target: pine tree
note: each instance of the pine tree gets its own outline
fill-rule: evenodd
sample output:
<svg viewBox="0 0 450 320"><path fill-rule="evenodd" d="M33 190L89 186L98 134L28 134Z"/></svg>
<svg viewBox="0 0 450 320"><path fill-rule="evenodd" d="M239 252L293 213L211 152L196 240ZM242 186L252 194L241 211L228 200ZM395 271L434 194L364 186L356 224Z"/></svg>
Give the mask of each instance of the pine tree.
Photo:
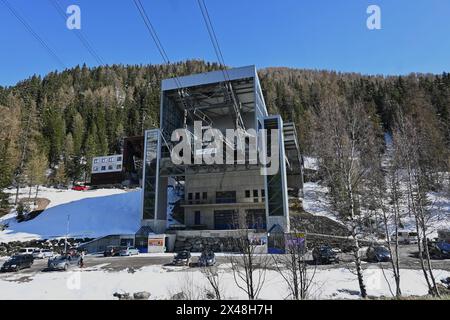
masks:
<svg viewBox="0 0 450 320"><path fill-rule="evenodd" d="M61 161L58 165L56 169L56 173L53 180L56 185L67 186L69 180L66 173L66 169L65 165L63 161Z"/></svg>
<svg viewBox="0 0 450 320"><path fill-rule="evenodd" d="M35 150L31 158L26 165L25 174L26 172L26 178L30 188L30 191L32 186L36 186L35 198L34 202L36 202L39 190L39 187L47 182L47 174L48 164L47 156L42 152Z"/></svg>

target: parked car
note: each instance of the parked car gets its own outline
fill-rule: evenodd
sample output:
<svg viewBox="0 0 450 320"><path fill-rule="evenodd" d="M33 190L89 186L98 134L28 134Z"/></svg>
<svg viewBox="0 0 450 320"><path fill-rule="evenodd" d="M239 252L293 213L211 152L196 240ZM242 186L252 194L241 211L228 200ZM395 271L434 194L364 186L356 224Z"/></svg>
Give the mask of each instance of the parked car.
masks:
<svg viewBox="0 0 450 320"><path fill-rule="evenodd" d="M314 263L318 264L322 264L339 263L339 257L337 253L337 250L335 250L331 247L327 245L323 245L319 247L315 247L312 252Z"/></svg>
<svg viewBox="0 0 450 320"><path fill-rule="evenodd" d="M17 253L17 254L22 255L33 255L34 251L39 249L37 248L21 248Z"/></svg>
<svg viewBox="0 0 450 320"><path fill-rule="evenodd" d="M13 256L4 263L0 270L2 272L16 272L22 269L31 267L33 263L33 257L34 256L30 255L20 254L22 255L15 255Z"/></svg>
<svg viewBox="0 0 450 320"><path fill-rule="evenodd" d="M337 250L334 250L331 246L325 245L321 245L323 246L315 247L312 252L313 258L313 259L316 264L323 264L338 263L339 261L339 257L337 253Z"/></svg>
<svg viewBox="0 0 450 320"><path fill-rule="evenodd" d="M371 262L386 262L391 261L391 255L388 249L384 246L378 245L373 245L375 246L371 246L367 249L366 256L367 260Z"/></svg>
<svg viewBox="0 0 450 320"><path fill-rule="evenodd" d="M117 246L108 246L103 253L104 257L110 257L119 256L121 251L123 250L123 247Z"/></svg>
<svg viewBox="0 0 450 320"><path fill-rule="evenodd" d="M62 270L67 271L69 268L74 267L80 266L81 258L81 256L77 254L75 255L65 254L67 255L60 255L55 257L48 260L48 264L47 266L49 270Z"/></svg>
<svg viewBox="0 0 450 320"><path fill-rule="evenodd" d="M85 191L89 190L89 187L87 186L76 185L71 188L71 189L75 191Z"/></svg>
<svg viewBox="0 0 450 320"><path fill-rule="evenodd" d="M450 243L445 242L441 241L442 242L433 243L429 243L429 249L430 257L434 259L450 259Z"/></svg>
<svg viewBox="0 0 450 320"><path fill-rule="evenodd" d="M139 255L139 250L133 247L127 247L120 250L119 255L122 256L126 256Z"/></svg>
<svg viewBox="0 0 450 320"><path fill-rule="evenodd" d="M46 259L51 258L54 256L54 252L52 250L48 249L36 249L32 254L34 259Z"/></svg>
<svg viewBox="0 0 450 320"><path fill-rule="evenodd" d="M191 253L188 251L183 251L178 253L177 253L174 258L173 263L175 265L184 265L189 266L190 261L191 257Z"/></svg>
<svg viewBox="0 0 450 320"><path fill-rule="evenodd" d="M398 242L404 244L417 244L418 240L417 239L417 234L416 232L404 231L398 231L397 236L394 232L391 236L391 240L395 242L398 236Z"/></svg>
<svg viewBox="0 0 450 320"><path fill-rule="evenodd" d="M214 252L210 250L206 251L203 251L198 261L198 265L206 267L207 266L211 266L215 265L216 261L216 258Z"/></svg>

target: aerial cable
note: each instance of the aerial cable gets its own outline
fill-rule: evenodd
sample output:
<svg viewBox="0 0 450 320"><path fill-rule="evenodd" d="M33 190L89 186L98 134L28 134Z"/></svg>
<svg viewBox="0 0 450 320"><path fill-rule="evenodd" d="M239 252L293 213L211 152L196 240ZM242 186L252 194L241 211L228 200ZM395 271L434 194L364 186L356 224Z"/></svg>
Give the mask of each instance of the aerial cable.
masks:
<svg viewBox="0 0 450 320"><path fill-rule="evenodd" d="M240 113L240 106L237 98L235 94L231 83L231 79L229 75L216 33L208 10L206 4L204 0L197 0L199 6L207 29L209 36L218 60L225 82L225 87L229 100L231 97L232 108L233 106L232 115L233 119L235 123L236 128L239 128L246 132L243 120Z"/></svg>
<svg viewBox="0 0 450 320"><path fill-rule="evenodd" d="M168 55L148 15L145 9L142 4L141 0L133 0L134 3L148 31L160 54L164 62L168 65L170 65L170 60ZM199 117L195 114L196 109L191 106L186 100L186 93L183 89L182 84L177 74L175 72L173 79L177 88L178 94L185 110L189 111L186 116L190 117L193 122L195 116ZM211 119L207 118L201 119L208 122L211 126L212 122ZM189 109L194 109L194 114L193 112Z"/></svg>
<svg viewBox="0 0 450 320"><path fill-rule="evenodd" d="M208 10L204 1L205 0L198 0L198 3L205 23L210 39L215 51L219 64L224 75L225 80L228 81L230 80L226 67L225 61L220 47L219 42L214 29Z"/></svg>
<svg viewBox="0 0 450 320"><path fill-rule="evenodd" d="M55 52L55 51L50 48L50 47L42 37L40 37L38 33L34 31L34 30L26 20L14 9L8 1L9 0L1 0L4 4L15 17L27 30L41 45L52 57L55 61L57 61L59 65L65 69L67 67Z"/></svg>
<svg viewBox="0 0 450 320"><path fill-rule="evenodd" d="M88 40L81 31L81 30L74 29L75 33L75 34L81 43L97 62L100 65L105 65L105 63L101 56L95 51ZM66 20L66 15L63 9L57 0L49 0L49 1L62 18L64 20Z"/></svg>

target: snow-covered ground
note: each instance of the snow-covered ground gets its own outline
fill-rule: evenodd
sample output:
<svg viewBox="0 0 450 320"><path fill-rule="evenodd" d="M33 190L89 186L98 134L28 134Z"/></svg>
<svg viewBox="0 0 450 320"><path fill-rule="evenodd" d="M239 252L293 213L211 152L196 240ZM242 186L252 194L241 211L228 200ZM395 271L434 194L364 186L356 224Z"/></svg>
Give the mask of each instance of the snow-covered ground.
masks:
<svg viewBox="0 0 450 320"><path fill-rule="evenodd" d="M332 209L328 197L328 188L321 185L317 182L306 182L304 185L304 191L303 206L304 210L316 216L323 216L340 223L339 219L336 214Z"/></svg>
<svg viewBox="0 0 450 320"><path fill-rule="evenodd" d="M115 292L121 293L126 292L133 293L141 291L151 292L151 299L167 299L179 292L188 290L190 298L199 299L204 299L205 289L209 287L204 276L198 269L194 271L181 267L148 266L134 272L126 270L115 272L109 272L101 269L102 265L96 267L86 268L81 271L61 272L40 272L24 280L20 274L9 274L0 278L0 299L56 299L60 300L69 299L112 299ZM340 269L317 270L310 293L310 299L359 299L358 283L355 276L349 269ZM268 271L265 283L260 296L261 299L284 299L288 297L287 287L282 277L275 271ZM402 282L402 291L404 295L423 295L427 294L427 288L420 270L401 270ZM392 296L382 271L374 268L365 270L365 276L368 293L372 296ZM222 286L224 299L246 299L245 293L238 289L234 281L230 266L226 264L219 266L220 283ZM450 271L435 270L438 279L450 276ZM390 279L390 283L393 289L394 284L387 270L386 277Z"/></svg>
<svg viewBox="0 0 450 320"><path fill-rule="evenodd" d="M427 194L427 196L430 203L429 208L430 212L430 216L428 220L428 237L431 239L438 237L438 230L445 229L450 230L450 195L445 192L431 192ZM306 182L304 185L304 193L303 206L306 211L317 216L323 216L338 222L341 222L336 214L331 207L328 194L328 188L316 182ZM415 220L413 215L408 214L408 206L407 199L402 199L400 209L402 217L401 221L403 225L402 231L415 231ZM394 231L394 227L390 227L392 233Z"/></svg>
<svg viewBox="0 0 450 320"><path fill-rule="evenodd" d="M50 199L50 203L44 212L34 219L26 222L18 223L15 218L16 213L14 211L0 219L0 224L8 224L8 229L0 232L0 242L23 241L34 239L43 239L63 237L68 233L70 237L87 237L92 238L114 234L133 234L140 228L140 222L141 190L127 191L116 189L101 189L81 192L70 190L61 190L42 187L38 197ZM24 198L28 197L28 189L22 189L19 197Z"/></svg>
<svg viewBox="0 0 450 320"><path fill-rule="evenodd" d="M310 170L319 170L318 159L313 157L304 156L303 159L304 162L303 163L304 168Z"/></svg>

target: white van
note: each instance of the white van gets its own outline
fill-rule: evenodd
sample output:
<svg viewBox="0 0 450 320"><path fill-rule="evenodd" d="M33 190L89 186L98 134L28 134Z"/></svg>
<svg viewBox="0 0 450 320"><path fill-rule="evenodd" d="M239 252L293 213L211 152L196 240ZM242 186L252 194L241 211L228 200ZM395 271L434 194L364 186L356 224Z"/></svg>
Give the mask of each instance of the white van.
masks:
<svg viewBox="0 0 450 320"><path fill-rule="evenodd" d="M36 249L33 253L33 257L36 259L45 259L54 257L54 255L55 255L53 251L49 249Z"/></svg>
<svg viewBox="0 0 450 320"><path fill-rule="evenodd" d="M417 244L417 234L416 232L408 231L398 231L398 242L404 244ZM396 241L396 235L394 232L391 237L391 241Z"/></svg>
<svg viewBox="0 0 450 320"><path fill-rule="evenodd" d="M25 255L29 254L32 255L37 248L23 248L18 251L19 256L20 255Z"/></svg>

